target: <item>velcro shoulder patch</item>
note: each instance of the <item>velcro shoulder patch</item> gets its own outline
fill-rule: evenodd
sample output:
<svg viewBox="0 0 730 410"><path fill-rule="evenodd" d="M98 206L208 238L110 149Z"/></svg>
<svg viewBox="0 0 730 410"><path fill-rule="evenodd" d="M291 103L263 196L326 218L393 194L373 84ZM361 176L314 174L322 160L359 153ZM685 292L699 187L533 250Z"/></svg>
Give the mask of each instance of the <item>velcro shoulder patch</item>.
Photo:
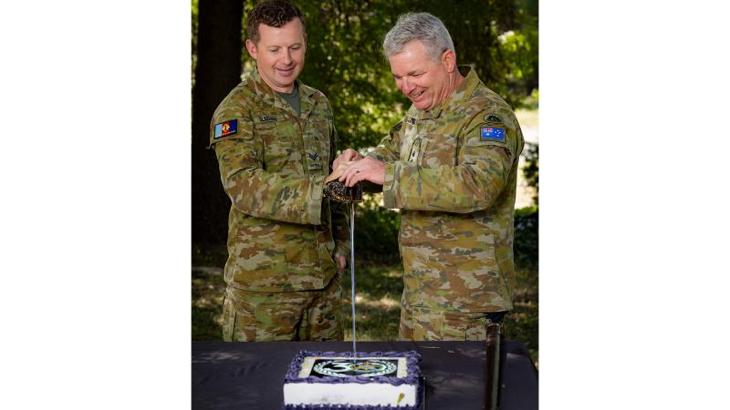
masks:
<svg viewBox="0 0 730 410"><path fill-rule="evenodd" d="M237 119L233 119L216 124L214 128L214 139L216 139L235 134L237 131L237 127L238 123Z"/></svg>
<svg viewBox="0 0 730 410"><path fill-rule="evenodd" d="M505 129L498 127L481 127L481 140L486 141L494 141L505 142Z"/></svg>
<svg viewBox="0 0 730 410"><path fill-rule="evenodd" d="M498 116L494 114L487 114L486 116L485 114L484 120L485 122L496 123L503 123L503 120Z"/></svg>

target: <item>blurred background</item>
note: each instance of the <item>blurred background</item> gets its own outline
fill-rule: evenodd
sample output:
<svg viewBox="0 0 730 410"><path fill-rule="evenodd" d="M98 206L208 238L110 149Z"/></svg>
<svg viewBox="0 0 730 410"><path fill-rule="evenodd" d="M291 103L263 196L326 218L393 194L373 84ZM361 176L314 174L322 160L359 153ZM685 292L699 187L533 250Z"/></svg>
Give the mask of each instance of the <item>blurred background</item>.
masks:
<svg viewBox="0 0 730 410"><path fill-rule="evenodd" d="M379 142L410 106L409 102L396 88L387 62L381 52L382 40L402 12L425 11L439 17L449 30L455 45L458 64L472 65L486 85L500 95L514 108L527 142L520 161L515 223L515 258L518 269L515 308L505 321L505 337L525 343L535 363L539 365L538 324L539 104L538 51L538 0L495 1L464 0L456 1L431 0L419 1L383 0L320 0L316 1L295 1L304 14L308 44L304 69L299 80L325 93L332 106L341 149L351 147L364 152ZM214 152L207 149L210 120L217 105L256 66L244 48L246 16L256 2L227 0L192 0L192 340L221 340L220 316L224 288L222 271L227 255L225 245L230 202L222 188ZM355 242L356 246L357 328L359 340L397 340L401 288L402 267L398 253L397 236L400 221L398 212L380 207L380 194L368 196L357 208ZM343 310L346 340L352 340L348 291ZM344 289L350 289L349 275L345 275Z"/></svg>

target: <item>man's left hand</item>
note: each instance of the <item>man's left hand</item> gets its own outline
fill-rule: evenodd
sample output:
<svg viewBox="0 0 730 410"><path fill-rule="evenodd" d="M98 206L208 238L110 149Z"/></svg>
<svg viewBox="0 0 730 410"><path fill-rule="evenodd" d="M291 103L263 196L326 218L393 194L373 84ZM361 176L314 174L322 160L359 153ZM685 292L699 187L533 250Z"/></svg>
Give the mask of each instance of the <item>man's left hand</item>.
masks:
<svg viewBox="0 0 730 410"><path fill-rule="evenodd" d="M340 273L345 269L347 261L345 257L345 256L342 255L338 253L335 254L335 258L337 261L339 266L338 267L338 273Z"/></svg>
<svg viewBox="0 0 730 410"><path fill-rule="evenodd" d="M366 180L379 185L383 185L385 173L386 164L371 157L363 157L365 158L353 162L343 171L339 178L339 181L343 182L346 186L351 187L362 180Z"/></svg>

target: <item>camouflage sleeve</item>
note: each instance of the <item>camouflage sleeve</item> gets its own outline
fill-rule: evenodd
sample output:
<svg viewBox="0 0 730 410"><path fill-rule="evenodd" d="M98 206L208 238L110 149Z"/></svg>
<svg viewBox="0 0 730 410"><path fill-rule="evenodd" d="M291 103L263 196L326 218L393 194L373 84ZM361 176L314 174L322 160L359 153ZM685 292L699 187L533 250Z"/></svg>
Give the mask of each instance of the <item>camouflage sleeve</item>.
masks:
<svg viewBox="0 0 730 410"><path fill-rule="evenodd" d="M463 145L457 150L458 165L454 166L443 165L433 168L425 168L416 163L404 161L396 161L387 164L383 189L385 207L426 211L442 211L458 213L467 213L488 208L501 193L507 182L511 168L515 163L511 142L515 137L515 131L501 124L503 133L501 140L496 137L492 138L482 130L493 125L486 123L478 123L467 128Z"/></svg>
<svg viewBox="0 0 730 410"><path fill-rule="evenodd" d="M388 136L384 137L375 149L366 155L383 162L389 162L398 160L401 141L400 133L404 120L402 120L394 126L390 131Z"/></svg>
<svg viewBox="0 0 730 410"><path fill-rule="evenodd" d="M330 201L330 207L332 215L332 223L333 237L335 244L335 253L345 256L349 255L350 251L349 220L345 202ZM337 133L333 123L331 130L330 158L334 159L336 156L336 147L338 140ZM333 171L331 163L329 166L329 174Z"/></svg>
<svg viewBox="0 0 730 410"><path fill-rule="evenodd" d="M218 160L223 188L235 207L243 213L255 217L294 223L320 225L321 220L322 190L325 176L292 177L266 171L263 167L263 146L261 140L253 133L253 122L251 116L238 114L233 118L222 118L220 114L215 114L211 128L211 138ZM235 133L229 136L215 138L217 121L232 121L236 121Z"/></svg>

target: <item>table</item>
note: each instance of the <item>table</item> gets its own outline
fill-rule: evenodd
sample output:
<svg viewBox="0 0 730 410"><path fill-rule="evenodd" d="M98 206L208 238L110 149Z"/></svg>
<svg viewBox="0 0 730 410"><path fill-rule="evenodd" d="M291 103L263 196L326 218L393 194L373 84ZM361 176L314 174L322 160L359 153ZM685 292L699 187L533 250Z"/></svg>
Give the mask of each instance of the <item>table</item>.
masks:
<svg viewBox="0 0 730 410"><path fill-rule="evenodd" d="M301 350L338 352L351 351L352 342L258 342L254 343L192 342L192 409L281 409L283 402L283 378L295 354ZM426 378L426 410L453 409L480 409L484 408L486 364L486 344L482 342L358 342L358 352L417 350L422 356L421 369ZM502 340L500 347L502 364L501 371L500 406L502 410L529 410L538 408L538 374L524 345L515 341Z"/></svg>

